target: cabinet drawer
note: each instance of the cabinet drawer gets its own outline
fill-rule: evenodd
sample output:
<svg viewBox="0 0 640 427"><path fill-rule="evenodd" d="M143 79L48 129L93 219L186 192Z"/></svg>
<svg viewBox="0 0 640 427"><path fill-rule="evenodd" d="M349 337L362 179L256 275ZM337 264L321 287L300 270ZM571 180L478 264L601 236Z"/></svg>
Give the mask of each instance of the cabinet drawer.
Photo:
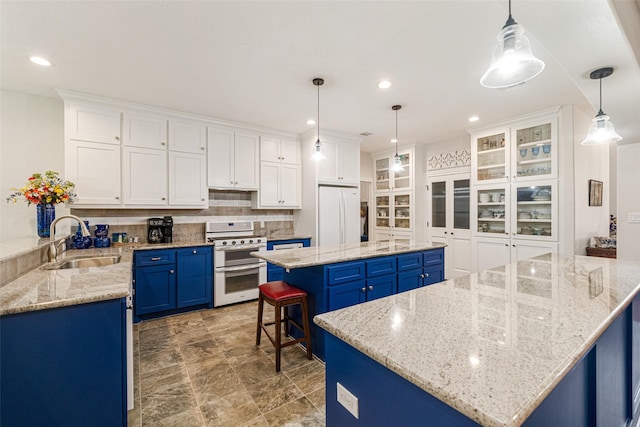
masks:
<svg viewBox="0 0 640 427"><path fill-rule="evenodd" d="M359 280L350 283L346 283L329 288L328 292L329 298L329 310L335 310L358 304L366 301L366 289L364 280Z"/></svg>
<svg viewBox="0 0 640 427"><path fill-rule="evenodd" d="M175 250L163 250L161 251L135 251L135 259L134 263L135 267L141 267L146 266L157 265L170 264L175 262Z"/></svg>
<svg viewBox="0 0 640 427"><path fill-rule="evenodd" d="M443 262L444 253L443 249L438 249L436 250L432 250L423 252L423 258L424 266L428 266L438 264L442 264Z"/></svg>
<svg viewBox="0 0 640 427"><path fill-rule="evenodd" d="M424 286L434 284L440 282L444 280L444 270L442 265L436 266L428 267L424 268L423 272L424 276L423 283Z"/></svg>
<svg viewBox="0 0 640 427"><path fill-rule="evenodd" d="M385 257L370 261L366 261L366 273L367 277L372 277L396 273L396 257Z"/></svg>
<svg viewBox="0 0 640 427"><path fill-rule="evenodd" d="M404 255L397 256L397 272L421 268L422 268L423 264L423 253L419 252L416 253L412 253Z"/></svg>
<svg viewBox="0 0 640 427"><path fill-rule="evenodd" d="M365 262L350 262L327 267L326 270L327 271L328 285L333 285L363 279L365 278Z"/></svg>

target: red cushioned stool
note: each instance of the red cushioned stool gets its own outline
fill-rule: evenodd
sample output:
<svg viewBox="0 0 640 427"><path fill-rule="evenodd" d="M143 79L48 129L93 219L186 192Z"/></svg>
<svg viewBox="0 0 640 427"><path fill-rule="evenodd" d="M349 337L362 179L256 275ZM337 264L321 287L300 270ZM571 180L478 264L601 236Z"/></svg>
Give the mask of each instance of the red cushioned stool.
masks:
<svg viewBox="0 0 640 427"><path fill-rule="evenodd" d="M276 372L280 372L281 358L281 348L287 347L301 342L305 342L308 360L312 358L309 321L308 317L307 292L289 285L283 281L273 281L259 285L258 314L256 345L260 344L262 329L276 349ZM300 330L304 335L303 337L282 343L281 335L282 331L281 323L285 323L285 332L288 336L289 324L291 324ZM263 303L266 302L275 307L275 322L263 323ZM296 304L300 304L302 313L303 326L293 319L289 317L288 307ZM265 326L276 325L275 332L275 340L268 332ZM281 319L281 309L284 308L284 317Z"/></svg>

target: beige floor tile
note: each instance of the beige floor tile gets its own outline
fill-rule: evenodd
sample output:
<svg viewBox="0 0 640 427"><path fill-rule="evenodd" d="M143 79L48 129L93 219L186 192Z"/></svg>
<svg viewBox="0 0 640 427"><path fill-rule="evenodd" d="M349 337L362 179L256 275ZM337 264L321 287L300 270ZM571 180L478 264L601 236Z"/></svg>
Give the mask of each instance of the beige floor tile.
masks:
<svg viewBox="0 0 640 427"><path fill-rule="evenodd" d="M305 396L296 400L264 414L270 426L283 426L316 427L325 426L325 418Z"/></svg>
<svg viewBox="0 0 640 427"><path fill-rule="evenodd" d="M283 375L278 375L264 382L246 385L244 385L260 410L264 413L277 408L287 403L296 400L304 395L293 383L290 379Z"/></svg>
<svg viewBox="0 0 640 427"><path fill-rule="evenodd" d="M325 368L321 363L314 360L312 363L306 364L300 367L286 371L286 374L299 389L306 395L307 395L319 389L324 389L325 385Z"/></svg>
<svg viewBox="0 0 640 427"><path fill-rule="evenodd" d="M313 392L306 395L306 396L317 409L326 417L326 390L323 384L323 387Z"/></svg>
<svg viewBox="0 0 640 427"><path fill-rule="evenodd" d="M242 388L234 392L219 398L213 399L201 405L200 406L203 416L208 426L225 427L225 426L234 427L238 425L249 421L259 416L260 412L255 403L247 391Z"/></svg>
<svg viewBox="0 0 640 427"><path fill-rule="evenodd" d="M143 375L149 372L156 371L156 370L182 363L183 359L180 351L178 348L172 347L164 350L141 354L140 359L140 371Z"/></svg>
<svg viewBox="0 0 640 427"><path fill-rule="evenodd" d="M238 427L269 427L269 425L264 416L261 415L245 423L240 424Z"/></svg>
<svg viewBox="0 0 640 427"><path fill-rule="evenodd" d="M182 364L177 364L153 371L140 374L140 385L141 397L142 397L179 385L189 384L190 382L189 376L186 367Z"/></svg>
<svg viewBox="0 0 640 427"><path fill-rule="evenodd" d="M185 361L185 362L189 363L201 360L208 359L220 354L223 351L221 346L216 340L209 338L202 341L181 345L180 350Z"/></svg>
<svg viewBox="0 0 640 427"><path fill-rule="evenodd" d="M140 405L136 405L133 409L129 410L127 414L128 422L128 426L131 427L140 427L141 425L141 410Z"/></svg>
<svg viewBox="0 0 640 427"><path fill-rule="evenodd" d="M248 386L266 381L276 376L284 375L282 374L284 373L275 371L275 363L267 359L260 359L237 365L234 365L234 368L244 385Z"/></svg>
<svg viewBox="0 0 640 427"><path fill-rule="evenodd" d="M224 351L224 354L230 364L233 366L261 359L271 360L264 350L258 346L253 345L249 346L245 346L232 348L229 350Z"/></svg>
<svg viewBox="0 0 640 427"><path fill-rule="evenodd" d="M185 411L175 414L157 421L154 424L155 427L204 427L206 425L199 407L193 407L195 408L190 408Z"/></svg>
<svg viewBox="0 0 640 427"><path fill-rule="evenodd" d="M240 389L244 390L243 386L238 376L232 367L227 363L220 363L216 362L211 364L199 363L195 365L190 365L190 377L192 386L197 400L201 405L213 399L217 399L234 392Z"/></svg>
<svg viewBox="0 0 640 427"><path fill-rule="evenodd" d="M197 407L196 399L189 383L183 384L178 384L168 388L142 396L142 405L141 409L142 415L142 426L154 426L160 420L185 411L192 407Z"/></svg>

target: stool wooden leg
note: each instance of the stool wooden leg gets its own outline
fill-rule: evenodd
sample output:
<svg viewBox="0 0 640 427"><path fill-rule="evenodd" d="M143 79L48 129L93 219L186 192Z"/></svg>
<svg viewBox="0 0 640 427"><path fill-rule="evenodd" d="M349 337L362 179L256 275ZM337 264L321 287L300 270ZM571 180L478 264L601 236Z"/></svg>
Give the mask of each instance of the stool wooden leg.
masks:
<svg viewBox="0 0 640 427"><path fill-rule="evenodd" d="M275 338L276 344L275 342L276 352L276 372L280 372L281 360L281 331L282 327L281 322L281 303L276 301L275 308Z"/></svg>
<svg viewBox="0 0 640 427"><path fill-rule="evenodd" d="M284 333L285 337L288 337L289 335L289 306L287 305L285 306L284 307L284 316L283 321L284 319Z"/></svg>
<svg viewBox="0 0 640 427"><path fill-rule="evenodd" d="M263 298L261 294L259 294L258 303L258 313L257 326L256 341L256 345L260 345L261 339L262 324L263 314L263 306L264 302Z"/></svg>
<svg viewBox="0 0 640 427"><path fill-rule="evenodd" d="M303 325L305 337L305 341L307 353L307 357L310 361L312 358L312 354L310 334L310 329L308 313L307 300L306 298L303 298L301 303L302 309Z"/></svg>

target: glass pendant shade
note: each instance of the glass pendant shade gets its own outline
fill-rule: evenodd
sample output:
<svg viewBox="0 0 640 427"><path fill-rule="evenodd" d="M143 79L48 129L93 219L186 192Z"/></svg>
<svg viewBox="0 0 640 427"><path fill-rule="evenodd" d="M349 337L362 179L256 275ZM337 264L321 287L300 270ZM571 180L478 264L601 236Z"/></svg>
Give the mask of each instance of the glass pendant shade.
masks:
<svg viewBox="0 0 640 427"><path fill-rule="evenodd" d="M623 139L615 130L613 125L610 120L609 116L600 111L592 121L587 134L586 138L582 141L581 145L599 145L613 143L620 141Z"/></svg>
<svg viewBox="0 0 640 427"><path fill-rule="evenodd" d="M497 38L498 42L493 52L490 67L483 75L480 80L482 86L490 88L506 88L523 83L533 78L542 72L545 66L544 62L533 55L528 38L524 34L524 28L518 24L509 16L508 21L498 34Z"/></svg>
<svg viewBox="0 0 640 427"><path fill-rule="evenodd" d="M327 159L325 155L323 154L321 149L320 140L318 139L315 144L313 153L311 157L312 160L320 161L325 160Z"/></svg>
<svg viewBox="0 0 640 427"><path fill-rule="evenodd" d="M397 153L394 157L394 162L392 166L392 171L395 172L399 172L404 171L404 167L402 163L402 161L399 155Z"/></svg>

